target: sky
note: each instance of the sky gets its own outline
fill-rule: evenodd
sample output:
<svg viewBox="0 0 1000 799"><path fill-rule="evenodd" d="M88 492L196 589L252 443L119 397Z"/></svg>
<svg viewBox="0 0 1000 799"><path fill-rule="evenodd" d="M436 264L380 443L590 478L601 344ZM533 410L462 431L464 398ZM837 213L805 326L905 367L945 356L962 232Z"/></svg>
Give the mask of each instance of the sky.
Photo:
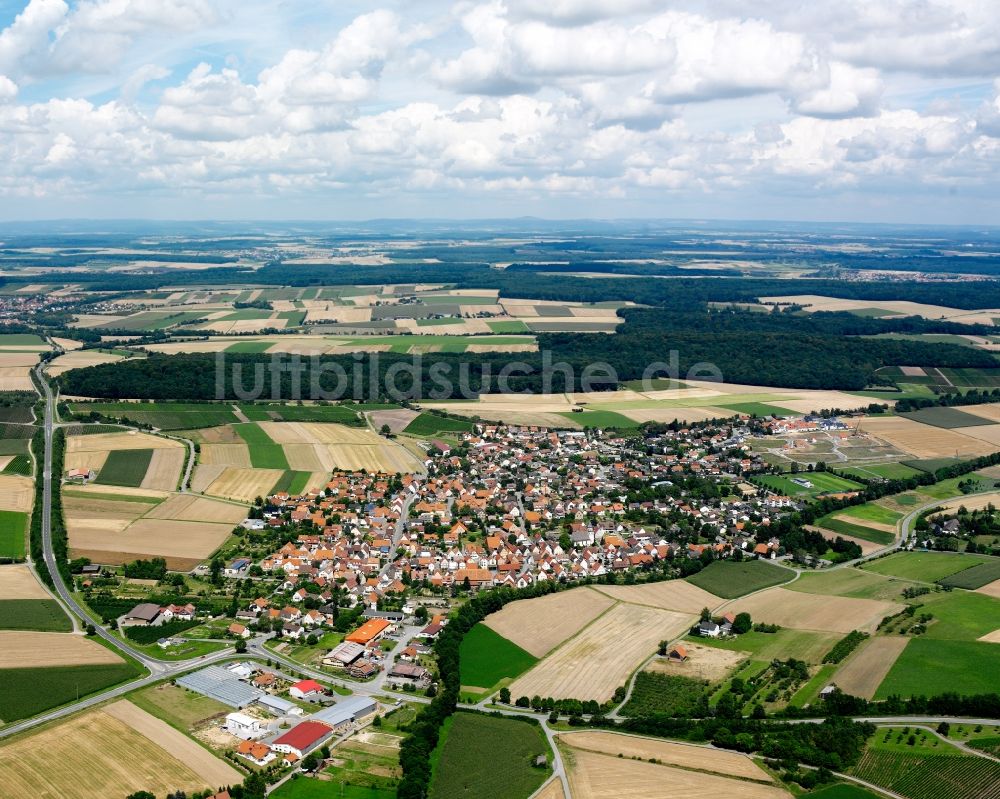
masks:
<svg viewBox="0 0 1000 799"><path fill-rule="evenodd" d="M375 2L340 0L0 0L0 220L75 218L245 219L483 218L487 217L772 219L991 225L1000 221L1000 11L997 0L493 0Z"/></svg>

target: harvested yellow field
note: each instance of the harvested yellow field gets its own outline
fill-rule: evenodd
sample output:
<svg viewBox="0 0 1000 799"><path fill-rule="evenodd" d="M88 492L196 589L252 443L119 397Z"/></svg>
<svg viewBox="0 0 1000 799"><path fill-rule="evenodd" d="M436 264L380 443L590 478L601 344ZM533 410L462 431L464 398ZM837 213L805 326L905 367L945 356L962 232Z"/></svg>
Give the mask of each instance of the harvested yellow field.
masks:
<svg viewBox="0 0 1000 799"><path fill-rule="evenodd" d="M975 405L961 406L961 412L968 413L986 419L1000 423L1000 405L996 404L982 404L980 405Z"/></svg>
<svg viewBox="0 0 1000 799"><path fill-rule="evenodd" d="M986 425L977 425L961 428L961 433L982 442L991 445L993 452L998 449L997 445L1000 444L1000 424L988 424Z"/></svg>
<svg viewBox="0 0 1000 799"><path fill-rule="evenodd" d="M908 643L908 639L902 636L878 637L869 640L842 665L831 681L844 692L856 696L871 699L895 662Z"/></svg>
<svg viewBox="0 0 1000 799"><path fill-rule="evenodd" d="M148 501L153 504L169 496L170 492L144 488L107 485L96 483L92 483L78 487L67 484L63 491L64 495L88 495L98 494L107 495L108 499L113 500L117 497L126 496L140 498Z"/></svg>
<svg viewBox="0 0 1000 799"><path fill-rule="evenodd" d="M968 310L906 301L870 300L857 300L833 298L816 295L793 295L791 296L767 297L760 298L760 303L780 303L802 305L808 312L823 311L855 311L875 308L903 316L918 316L928 319L963 320L967 322L983 319L985 324L992 324L992 319L999 313L988 309L976 310Z"/></svg>
<svg viewBox="0 0 1000 799"><path fill-rule="evenodd" d="M691 769L706 770L730 776L764 782L773 782L772 777L747 756L739 753L690 744L678 743L626 734L598 731L584 731L559 734L558 740L576 750L583 750L616 757L620 754L625 758L637 757L643 760L656 759L667 765Z"/></svg>
<svg viewBox="0 0 1000 799"><path fill-rule="evenodd" d="M276 469L257 469L225 467L221 473L204 491L208 494L249 503L259 496L267 496L282 475L284 470Z"/></svg>
<svg viewBox="0 0 1000 799"><path fill-rule="evenodd" d="M0 600L13 599L47 599L51 597L44 589L26 564L12 564L8 565L0 565Z"/></svg>
<svg viewBox="0 0 1000 799"><path fill-rule="evenodd" d="M721 796L731 799L789 799L789 793L777 787L668 766L598 754L584 750L573 749L569 777L573 799L619 799L625 794L631 799L663 799L669 789L669 795L683 796L687 799L716 799ZM717 751L707 749L704 757L706 765L710 764ZM623 793L622 787L627 785L627 794Z"/></svg>
<svg viewBox="0 0 1000 799"><path fill-rule="evenodd" d="M76 349L59 356L52 360L46 368L47 373L52 376L58 376L72 369L88 367L108 363L112 363L123 360L122 356L109 353L105 353L94 350L86 350Z"/></svg>
<svg viewBox="0 0 1000 799"><path fill-rule="evenodd" d="M1000 578L977 589L976 592L980 593L1000 599Z"/></svg>
<svg viewBox="0 0 1000 799"><path fill-rule="evenodd" d="M714 609L725 601L721 598L683 580L671 580L633 586L597 585L594 589L615 599L626 602L685 613L699 613L704 608Z"/></svg>
<svg viewBox="0 0 1000 799"><path fill-rule="evenodd" d="M182 447L175 448L163 448L154 450L148 467L140 487L144 489L165 490L173 490L177 488L181 473L187 454L186 448Z"/></svg>
<svg viewBox="0 0 1000 799"><path fill-rule="evenodd" d="M794 629L847 633L853 630L873 632L881 618L903 610L902 606L891 602L845 597L834 597L816 594L807 594L776 587L745 597L733 600L724 606L724 610L736 613L749 612L755 621L780 625Z"/></svg>
<svg viewBox="0 0 1000 799"><path fill-rule="evenodd" d="M200 522L214 522L236 524L245 518L246 510L243 506L191 494L175 494L147 514L145 518Z"/></svg>
<svg viewBox="0 0 1000 799"><path fill-rule="evenodd" d="M23 391L28 392L34 390L34 385L30 377L30 367L25 366L23 367L0 367L0 391Z"/></svg>
<svg viewBox="0 0 1000 799"><path fill-rule="evenodd" d="M82 635L66 633L15 631L0 631L0 669L95 664L120 663L121 659L114 652Z"/></svg>
<svg viewBox="0 0 1000 799"><path fill-rule="evenodd" d="M918 458L926 458L975 456L992 453L995 447L961 432L925 425L904 417L868 417L863 420L862 425L864 431Z"/></svg>
<svg viewBox="0 0 1000 799"><path fill-rule="evenodd" d="M977 640L984 642L995 643L1000 643L1000 628L993 631L978 638Z"/></svg>
<svg viewBox="0 0 1000 799"><path fill-rule="evenodd" d="M562 781L557 777L553 778L533 795L533 799L566 799L565 793L562 786Z"/></svg>
<svg viewBox="0 0 1000 799"><path fill-rule="evenodd" d="M251 468L251 462L248 446L244 443L205 443L200 445L199 462L206 465L216 465L231 466L241 468Z"/></svg>
<svg viewBox="0 0 1000 799"><path fill-rule="evenodd" d="M731 410L715 408L708 406L693 407L639 408L624 408L617 411L628 418L640 423L648 422L669 423L676 420L691 424L718 418L724 418L734 415Z"/></svg>
<svg viewBox="0 0 1000 799"><path fill-rule="evenodd" d="M202 493L206 491L213 482L221 476L228 466L221 464L215 465L197 464L191 478L190 487L191 491Z"/></svg>
<svg viewBox="0 0 1000 799"><path fill-rule="evenodd" d="M136 432L116 432L87 435L75 435L67 437L66 454L82 452L95 452L117 450L154 449L183 449L184 445L178 441L146 433Z"/></svg>
<svg viewBox="0 0 1000 799"><path fill-rule="evenodd" d="M535 656L542 657L556 646L577 633L614 603L611 599L587 587L563 591L534 599L520 600L508 604L501 610L488 616L484 621L485 625Z"/></svg>
<svg viewBox="0 0 1000 799"><path fill-rule="evenodd" d="M86 556L99 563L118 564L141 558L164 557L170 568L180 570L190 568L205 559L221 545L232 532L233 524L141 518L121 530L104 530L82 525L69 525L71 551L74 557Z"/></svg>
<svg viewBox="0 0 1000 799"><path fill-rule="evenodd" d="M666 657L657 657L646 666L646 671L687 677L712 682L718 682L729 676L742 662L751 657L751 653L720 649L715 647L705 646L692 642L682 643L689 657L683 662Z"/></svg>
<svg viewBox="0 0 1000 799"><path fill-rule="evenodd" d="M13 367L31 367L38 363L39 357L38 352L25 352L0 350L0 367L6 368Z"/></svg>
<svg viewBox="0 0 1000 799"><path fill-rule="evenodd" d="M632 671L654 652L659 641L674 638L681 634L694 622L695 616L641 606L618 604L599 617L574 637L568 640L514 682L510 687L513 697L540 695L544 697L590 699L600 702L610 700L616 688L625 683Z"/></svg>
<svg viewBox="0 0 1000 799"><path fill-rule="evenodd" d="M32 479L18 475L0 474L0 510L5 510L25 512L30 512L32 507L33 493Z"/></svg>
<svg viewBox="0 0 1000 799"><path fill-rule="evenodd" d="M75 469L87 469L99 473L104 464L107 459L109 452L105 450L89 451L91 450L83 450L76 452L66 452L64 459L64 469L67 471ZM70 437L66 440L72 441L74 437Z"/></svg>
<svg viewBox="0 0 1000 799"><path fill-rule="evenodd" d="M943 513L954 511L961 507L965 507L968 511L985 509L989 504L995 507L1000 507L1000 492L995 492L997 491L965 497L944 503L942 503Z"/></svg>
<svg viewBox="0 0 1000 799"><path fill-rule="evenodd" d="M55 345L64 350L69 351L80 349L84 346L83 342L72 339L56 337L52 337L52 340Z"/></svg>
<svg viewBox="0 0 1000 799"><path fill-rule="evenodd" d="M316 445L298 443L300 444L287 444L282 447L290 469L298 471L328 471L328 464L333 457L322 458Z"/></svg>
<svg viewBox="0 0 1000 799"><path fill-rule="evenodd" d="M4 786L4 796L10 799L92 799L96 797L123 797L137 790L146 790L162 796L171 791L183 790L189 793L241 782L242 775L193 741L124 700L101 710L94 710L0 747L0 780Z"/></svg>

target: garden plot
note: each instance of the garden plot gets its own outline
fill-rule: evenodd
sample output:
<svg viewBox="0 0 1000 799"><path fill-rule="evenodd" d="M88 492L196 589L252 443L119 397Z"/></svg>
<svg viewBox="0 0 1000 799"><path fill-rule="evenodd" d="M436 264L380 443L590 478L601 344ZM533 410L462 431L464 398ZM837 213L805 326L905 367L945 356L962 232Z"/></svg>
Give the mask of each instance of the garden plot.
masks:
<svg viewBox="0 0 1000 799"><path fill-rule="evenodd" d="M542 657L559 644L577 633L612 605L612 600L588 588L578 588L555 593L542 597L509 603L501 610L487 617L484 624L497 633L536 657Z"/></svg>
<svg viewBox="0 0 1000 799"><path fill-rule="evenodd" d="M731 601L724 609L734 613L749 612L755 622L774 624L793 629L847 633L853 630L873 632L878 623L886 616L900 611L904 608L897 603L847 597L835 597L791 591L783 588L773 588Z"/></svg>
<svg viewBox="0 0 1000 799"><path fill-rule="evenodd" d="M96 643L85 636L66 633L18 631L0 631L0 669L8 669L122 663L122 659L108 648Z"/></svg>
<svg viewBox="0 0 1000 799"><path fill-rule="evenodd" d="M538 695L542 697L588 699L604 702L610 700L616 688L626 683L629 675L654 652L659 641L678 637L694 622L695 616L635 605L617 604L556 649L510 686L513 697Z"/></svg>

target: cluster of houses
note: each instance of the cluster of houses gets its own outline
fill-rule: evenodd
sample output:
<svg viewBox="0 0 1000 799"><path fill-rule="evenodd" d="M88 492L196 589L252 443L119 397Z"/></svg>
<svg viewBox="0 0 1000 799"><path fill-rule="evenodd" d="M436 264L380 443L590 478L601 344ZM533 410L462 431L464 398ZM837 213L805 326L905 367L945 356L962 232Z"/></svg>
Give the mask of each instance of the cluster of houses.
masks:
<svg viewBox="0 0 1000 799"><path fill-rule="evenodd" d="M414 583L442 591L508 586L522 588L539 581L579 579L650 566L664 559L701 556L706 548L722 559L739 550L752 556L775 557L780 542L765 534L772 518L794 507L788 497L758 496L757 489L743 482L744 476L767 468L742 441L747 431L729 426L668 431L641 443L613 432L548 430L530 427L478 425L475 432L461 435L458 445L435 447L427 458L427 474L392 477L361 472L337 474L322 491L299 497L278 494L268 498L260 518L246 522L274 529L297 525L301 534L260 561L263 572L282 577L281 590L295 592L297 584L340 587L352 601L373 608ZM665 489L646 501L628 501L631 486L669 487L694 474L720 486L717 497L700 498ZM269 611L288 615L289 633L323 622L320 618L300 618L289 608Z"/></svg>

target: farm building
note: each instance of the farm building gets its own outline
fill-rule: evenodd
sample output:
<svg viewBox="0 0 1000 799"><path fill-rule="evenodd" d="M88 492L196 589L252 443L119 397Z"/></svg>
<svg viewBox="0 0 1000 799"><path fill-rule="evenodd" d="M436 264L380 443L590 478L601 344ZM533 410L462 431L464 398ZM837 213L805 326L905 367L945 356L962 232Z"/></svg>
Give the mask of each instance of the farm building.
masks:
<svg viewBox="0 0 1000 799"><path fill-rule="evenodd" d="M310 720L319 721L330 726L335 730L340 731L376 713L378 709L377 703L368 697L356 696L346 699L313 715Z"/></svg>
<svg viewBox="0 0 1000 799"><path fill-rule="evenodd" d="M299 759L333 734L333 729L327 724L312 720L308 720L300 723L276 739L271 744L271 748L276 751L292 755Z"/></svg>
<svg viewBox="0 0 1000 799"><path fill-rule="evenodd" d="M345 641L366 645L372 642L377 641L389 631L392 626L391 622L385 619L376 618L368 620L352 633L346 637Z"/></svg>
<svg viewBox="0 0 1000 799"><path fill-rule="evenodd" d="M264 693L243 682L231 672L219 666L210 666L175 679L175 684L216 700L233 708L242 709L258 700Z"/></svg>
<svg viewBox="0 0 1000 799"><path fill-rule="evenodd" d="M160 606L152 603L142 603L137 605L122 618L121 626L148 626L153 624L159 616L161 611Z"/></svg>
<svg viewBox="0 0 1000 799"><path fill-rule="evenodd" d="M269 694L265 694L257 699L256 704L271 713L277 716L301 716L303 713L302 709L290 701Z"/></svg>
<svg viewBox="0 0 1000 799"><path fill-rule="evenodd" d="M330 651L323 659L323 665L346 667L353 663L364 654L365 648L362 644L349 641L345 641Z"/></svg>
<svg viewBox="0 0 1000 799"><path fill-rule="evenodd" d="M306 679L292 685L289 689L289 695L295 698L304 699L326 694L325 690L321 684L311 679Z"/></svg>
<svg viewBox="0 0 1000 799"><path fill-rule="evenodd" d="M689 656L685 647L681 645L677 645L670 650L667 657L671 660L679 662L685 662Z"/></svg>
<svg viewBox="0 0 1000 799"><path fill-rule="evenodd" d="M234 712L227 715L224 727L230 734L243 739L255 739L261 737L267 733L267 728L261 724L260 720L240 712Z"/></svg>
<svg viewBox="0 0 1000 799"><path fill-rule="evenodd" d="M396 663L388 673L389 678L394 680L416 684L423 683L429 681L430 675L428 671L422 667L412 663L404 663Z"/></svg>

